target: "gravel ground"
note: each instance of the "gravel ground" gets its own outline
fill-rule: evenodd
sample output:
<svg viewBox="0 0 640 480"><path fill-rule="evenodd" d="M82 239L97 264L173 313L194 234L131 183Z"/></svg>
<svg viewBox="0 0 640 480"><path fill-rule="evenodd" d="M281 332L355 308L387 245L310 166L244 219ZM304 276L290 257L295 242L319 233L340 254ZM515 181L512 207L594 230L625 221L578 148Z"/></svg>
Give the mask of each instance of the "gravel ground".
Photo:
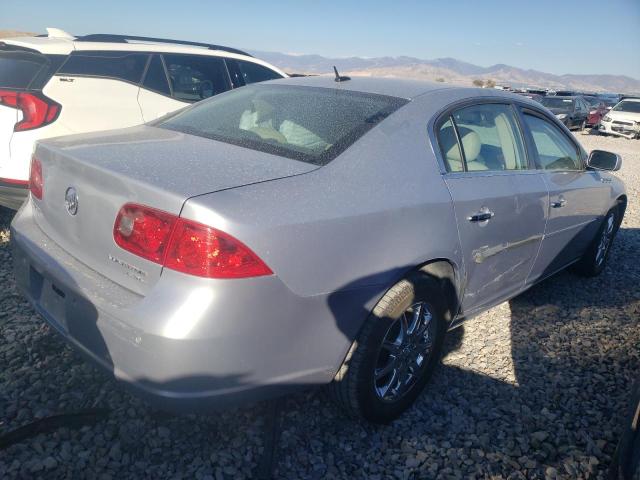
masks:
<svg viewBox="0 0 640 480"><path fill-rule="evenodd" d="M623 154L624 166L620 173L626 182L630 199L626 217L615 243L609 265L600 277L586 280L564 272L471 321L450 335L443 364L417 405L391 426L376 427L348 420L317 390L283 399L284 414L276 478L398 478L603 478L617 439L618 426L627 401L628 390L640 366L640 286L640 208L637 202L640 185L640 141L578 134L585 147L613 150ZM0 451L0 478L172 478L223 479L250 478L263 450L262 432L267 410L262 404L206 417L174 417L154 410L132 396L65 345L17 294L12 277L8 230L11 214L2 210L0 220L0 434L47 416L94 407L108 408L108 414L95 416L93 424L40 433Z"/></svg>

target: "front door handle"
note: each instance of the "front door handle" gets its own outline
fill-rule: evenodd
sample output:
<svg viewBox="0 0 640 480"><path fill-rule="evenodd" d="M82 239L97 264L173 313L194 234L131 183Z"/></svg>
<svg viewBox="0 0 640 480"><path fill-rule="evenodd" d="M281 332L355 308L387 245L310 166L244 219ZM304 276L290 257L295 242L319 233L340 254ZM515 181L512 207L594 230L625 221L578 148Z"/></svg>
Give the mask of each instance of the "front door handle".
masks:
<svg viewBox="0 0 640 480"><path fill-rule="evenodd" d="M473 222L480 222L487 221L494 217L495 213L486 208L484 208L480 210L480 211L473 214L468 217L467 218L468 221Z"/></svg>
<svg viewBox="0 0 640 480"><path fill-rule="evenodd" d="M558 200L551 203L551 207L554 208L560 208L565 206L566 204L566 200L564 197L560 197Z"/></svg>

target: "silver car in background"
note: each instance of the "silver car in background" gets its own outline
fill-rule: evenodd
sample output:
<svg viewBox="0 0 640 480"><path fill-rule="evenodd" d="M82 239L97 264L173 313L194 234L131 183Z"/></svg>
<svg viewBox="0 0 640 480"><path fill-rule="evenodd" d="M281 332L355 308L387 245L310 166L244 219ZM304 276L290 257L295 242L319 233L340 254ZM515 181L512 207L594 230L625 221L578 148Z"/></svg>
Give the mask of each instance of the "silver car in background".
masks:
<svg viewBox="0 0 640 480"><path fill-rule="evenodd" d="M278 395L297 388L329 384L336 400L352 414L376 422L390 422L413 404L437 363L445 332L467 319L515 295L569 265L586 276L600 273L628 202L623 184L607 170L619 169L619 156L598 150L588 156L568 130L538 103L504 92L389 79L310 77L267 82L224 93L146 126L49 140L38 144L31 166L30 198L12 222L16 282L48 323L84 354L161 407L182 411L207 410Z"/></svg>

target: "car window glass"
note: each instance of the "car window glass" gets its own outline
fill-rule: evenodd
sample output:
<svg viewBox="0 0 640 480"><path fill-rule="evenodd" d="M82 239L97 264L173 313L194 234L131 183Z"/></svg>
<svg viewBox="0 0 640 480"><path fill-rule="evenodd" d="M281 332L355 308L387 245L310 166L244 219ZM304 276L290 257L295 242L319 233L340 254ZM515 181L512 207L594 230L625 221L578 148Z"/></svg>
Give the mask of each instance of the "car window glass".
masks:
<svg viewBox="0 0 640 480"><path fill-rule="evenodd" d="M440 147L446 168L448 172L459 172L464 170L461 156L459 146L451 119L450 118L442 124L438 131L438 138Z"/></svg>
<svg viewBox="0 0 640 480"><path fill-rule="evenodd" d="M616 105L613 109L613 111L618 111L636 113L640 113L640 102L636 101L622 101Z"/></svg>
<svg viewBox="0 0 640 480"><path fill-rule="evenodd" d="M496 104L483 104L463 108L454 112L452 116L454 120L460 139L467 171L506 170L519 170L527 168L522 139L512 108L508 105Z"/></svg>
<svg viewBox="0 0 640 480"><path fill-rule="evenodd" d="M166 95L170 95L169 85L162 61L159 55L153 55L144 78L143 83L144 88Z"/></svg>
<svg viewBox="0 0 640 480"><path fill-rule="evenodd" d="M343 90L260 83L243 87L194 105L173 116L158 122L157 126L236 145L243 147L315 164L324 165L341 153L368 131L408 101L400 98Z"/></svg>
<svg viewBox="0 0 640 480"><path fill-rule="evenodd" d="M547 170L581 170L582 166L577 149L573 143L554 125L547 121L537 116L527 114L523 115L532 135L534 144L537 151L539 163L541 168Z"/></svg>
<svg viewBox="0 0 640 480"><path fill-rule="evenodd" d="M205 99L230 89L227 72L223 59L216 57L188 55L165 55L164 58L173 92L173 97L180 101L195 102Z"/></svg>
<svg viewBox="0 0 640 480"><path fill-rule="evenodd" d="M264 81L280 78L283 77L274 71L256 63L239 60L235 61L238 65L239 70L245 84L249 84Z"/></svg>
<svg viewBox="0 0 640 480"><path fill-rule="evenodd" d="M0 88L27 88L34 78L47 62L47 58L43 55L29 52L17 51L4 51L0 50Z"/></svg>
<svg viewBox="0 0 640 480"><path fill-rule="evenodd" d="M97 52L84 52L77 54L71 54L67 60L58 71L58 75L80 75L104 77L119 79L138 84L141 79L148 57L147 54L120 52Z"/></svg>
<svg viewBox="0 0 640 480"><path fill-rule="evenodd" d="M225 59L226 63L229 74L233 88L237 88L246 85L239 67L238 61L231 59Z"/></svg>

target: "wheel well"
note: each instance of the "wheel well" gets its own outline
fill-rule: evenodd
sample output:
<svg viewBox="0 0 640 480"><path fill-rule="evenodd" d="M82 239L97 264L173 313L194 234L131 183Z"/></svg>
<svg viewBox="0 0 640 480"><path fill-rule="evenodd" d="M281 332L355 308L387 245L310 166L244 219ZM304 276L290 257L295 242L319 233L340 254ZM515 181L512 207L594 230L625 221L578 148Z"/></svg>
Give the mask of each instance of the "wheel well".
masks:
<svg viewBox="0 0 640 480"><path fill-rule="evenodd" d="M456 269L452 263L446 259L434 259L423 264L417 267L416 270L423 272L438 280L443 294L446 298L448 309L446 321L451 322L457 314L461 303L460 298L458 285L459 285L458 277Z"/></svg>

